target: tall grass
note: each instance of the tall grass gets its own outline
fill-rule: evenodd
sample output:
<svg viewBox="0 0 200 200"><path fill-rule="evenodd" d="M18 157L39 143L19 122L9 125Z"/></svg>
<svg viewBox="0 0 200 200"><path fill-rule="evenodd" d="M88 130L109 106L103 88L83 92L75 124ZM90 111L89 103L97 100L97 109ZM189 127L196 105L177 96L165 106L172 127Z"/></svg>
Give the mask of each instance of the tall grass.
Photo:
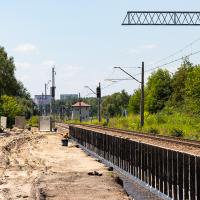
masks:
<svg viewBox="0 0 200 200"><path fill-rule="evenodd" d="M140 116L138 115L130 115L127 117L115 117L110 119L108 124L106 124L105 120L103 120L100 124L105 126L106 125L109 127L135 131L164 135L182 137L188 139L200 140L200 117L198 116L192 116L185 114L177 112L171 113L173 114L168 114L164 112L163 112L155 114L151 114L145 113L145 123L143 127L141 129L140 124ZM99 124L98 122L97 120L92 120L94 121L83 122L83 124Z"/></svg>
<svg viewBox="0 0 200 200"><path fill-rule="evenodd" d="M143 127L141 129L140 124L140 119L138 115L131 115L126 118L122 117L117 117L110 119L109 127L114 127L119 128L144 132L171 136L178 136L183 137L189 139L199 140L200 138L200 118L195 116L189 116L185 114L178 113L174 113L170 115L169 115L165 113L158 113L156 114L146 115L145 118L145 123Z"/></svg>

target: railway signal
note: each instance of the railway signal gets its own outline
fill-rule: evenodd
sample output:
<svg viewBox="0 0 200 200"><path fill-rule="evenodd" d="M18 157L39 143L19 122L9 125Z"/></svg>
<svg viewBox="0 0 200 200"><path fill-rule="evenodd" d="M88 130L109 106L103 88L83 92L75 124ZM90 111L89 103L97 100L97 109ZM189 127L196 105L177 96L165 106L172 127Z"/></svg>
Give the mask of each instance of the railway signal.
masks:
<svg viewBox="0 0 200 200"><path fill-rule="evenodd" d="M98 87L97 85L96 92L89 87L90 86L85 86L85 88L88 88L92 93L96 95L98 102L98 121L101 122L101 87L100 82Z"/></svg>
<svg viewBox="0 0 200 200"><path fill-rule="evenodd" d="M99 85L96 89L96 93L98 101L98 119L100 123L101 121L101 86L99 82Z"/></svg>

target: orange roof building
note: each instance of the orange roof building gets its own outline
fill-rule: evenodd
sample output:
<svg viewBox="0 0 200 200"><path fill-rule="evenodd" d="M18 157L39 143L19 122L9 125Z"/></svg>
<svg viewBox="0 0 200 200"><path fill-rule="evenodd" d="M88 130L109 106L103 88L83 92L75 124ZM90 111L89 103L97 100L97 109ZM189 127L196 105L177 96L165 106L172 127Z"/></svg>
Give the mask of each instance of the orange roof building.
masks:
<svg viewBox="0 0 200 200"><path fill-rule="evenodd" d="M81 102L77 102L73 105L72 106L72 114L71 119L74 120L80 120L80 116L82 121L86 121L89 120L90 114L90 108L92 106L82 101Z"/></svg>
<svg viewBox="0 0 200 200"><path fill-rule="evenodd" d="M71 106L74 107L91 107L91 105L84 103L86 102L80 101L82 102L78 102Z"/></svg>

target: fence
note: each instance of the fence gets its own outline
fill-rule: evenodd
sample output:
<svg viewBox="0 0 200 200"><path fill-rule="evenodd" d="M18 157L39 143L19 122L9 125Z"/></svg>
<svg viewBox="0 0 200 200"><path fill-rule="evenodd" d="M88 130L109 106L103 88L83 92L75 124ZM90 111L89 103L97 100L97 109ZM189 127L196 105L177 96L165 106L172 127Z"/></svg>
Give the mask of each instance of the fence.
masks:
<svg viewBox="0 0 200 200"><path fill-rule="evenodd" d="M129 173L147 184L152 187L171 198L176 200L200 200L200 157L191 155L185 153L177 152L172 150L150 145L124 138L109 135L84 129L79 128L74 126L69 127L71 137L86 148L94 152L108 161Z"/></svg>

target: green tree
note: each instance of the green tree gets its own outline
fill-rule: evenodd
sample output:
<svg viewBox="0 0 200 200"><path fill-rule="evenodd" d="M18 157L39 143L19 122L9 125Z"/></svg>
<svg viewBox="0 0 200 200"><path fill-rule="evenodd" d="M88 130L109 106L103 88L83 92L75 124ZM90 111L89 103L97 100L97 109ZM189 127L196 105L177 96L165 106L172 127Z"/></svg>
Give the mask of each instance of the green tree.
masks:
<svg viewBox="0 0 200 200"><path fill-rule="evenodd" d="M13 57L9 57L3 47L0 47L0 96L4 95L13 96L18 96L28 98L30 99L30 95L24 87L22 83L18 81L17 80L15 77L15 68L14 61Z"/></svg>
<svg viewBox="0 0 200 200"><path fill-rule="evenodd" d="M136 90L135 90L133 95L131 97L129 101L128 108L129 112L136 114L138 114L140 111L140 105L141 91L142 90L138 89Z"/></svg>
<svg viewBox="0 0 200 200"><path fill-rule="evenodd" d="M147 111L151 113L155 113L163 109L170 96L172 92L171 81L171 77L169 71L160 69L153 73L152 74L148 79L146 90L147 95L146 98L146 107Z"/></svg>
<svg viewBox="0 0 200 200"><path fill-rule="evenodd" d="M15 67L14 62L12 57L9 58L3 47L0 47L0 96L5 94L10 95L15 95L17 90L17 81L14 75Z"/></svg>
<svg viewBox="0 0 200 200"><path fill-rule="evenodd" d="M20 106L17 102L15 98L13 97L8 96L4 95L0 97L0 114L1 116L5 116L8 117L8 125L11 126L14 122L14 120L15 116L20 115L23 113L23 112Z"/></svg>
<svg viewBox="0 0 200 200"><path fill-rule="evenodd" d="M187 107L189 107L192 112L195 113L199 113L200 115L200 65L198 65L194 67L193 70L188 73L187 79L185 85L186 97L186 101Z"/></svg>
<svg viewBox="0 0 200 200"><path fill-rule="evenodd" d="M27 97L16 97L16 101L21 111L21 115L25 116L28 120L34 113L33 112L34 104L32 100L30 99L25 98Z"/></svg>
<svg viewBox="0 0 200 200"><path fill-rule="evenodd" d="M121 115L123 114L125 110L127 110L130 97L127 92L124 91L126 90L122 90L120 94L120 92L112 94L112 95L107 96L103 98L102 109L104 115L108 115L107 114L112 117L114 116Z"/></svg>
<svg viewBox="0 0 200 200"><path fill-rule="evenodd" d="M90 105L91 105L90 112L91 116L96 117L97 117L98 103L98 102L96 97L86 97L88 98L83 98L83 101Z"/></svg>
<svg viewBox="0 0 200 200"><path fill-rule="evenodd" d="M181 66L175 73L172 79L172 94L170 100L170 104L173 105L182 107L184 103L185 99L185 86L186 82L189 72L191 72L192 71L194 67L192 63L186 58L185 58L182 65Z"/></svg>

